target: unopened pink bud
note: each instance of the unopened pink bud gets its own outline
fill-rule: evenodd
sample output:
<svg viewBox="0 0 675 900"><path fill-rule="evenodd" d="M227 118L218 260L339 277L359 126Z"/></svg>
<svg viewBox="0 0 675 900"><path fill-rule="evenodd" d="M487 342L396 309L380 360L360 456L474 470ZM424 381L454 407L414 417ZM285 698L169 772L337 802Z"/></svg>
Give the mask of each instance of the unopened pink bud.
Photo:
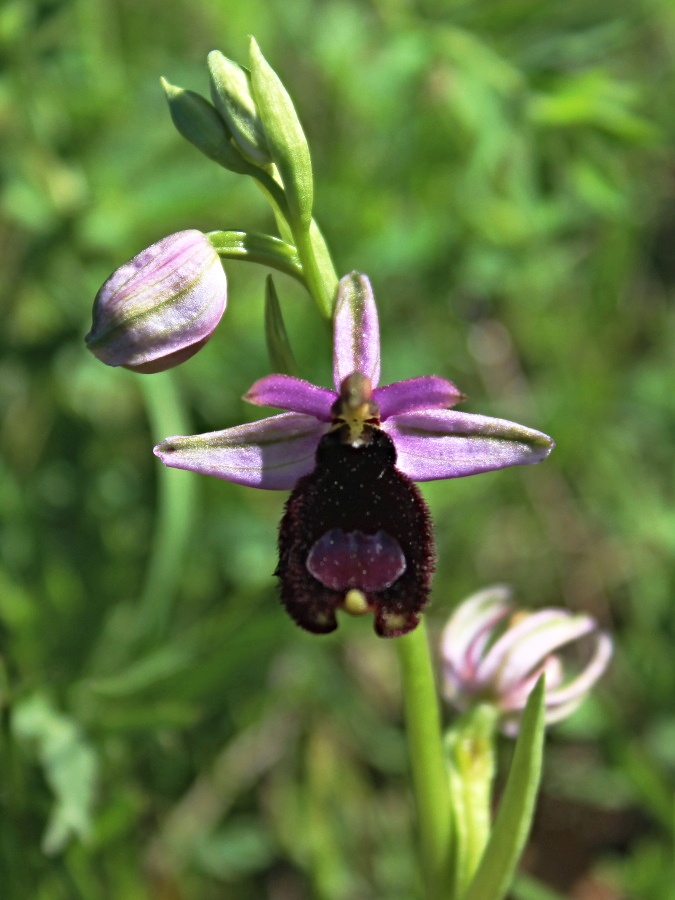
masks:
<svg viewBox="0 0 675 900"><path fill-rule="evenodd" d="M168 236L147 248L116 270L101 287L94 301L92 329L85 339L87 346L95 356L107 365L124 367L142 373L154 373L174 367L195 354L210 338L225 310L227 295L227 281L219 256L202 231L186 230Z"/></svg>

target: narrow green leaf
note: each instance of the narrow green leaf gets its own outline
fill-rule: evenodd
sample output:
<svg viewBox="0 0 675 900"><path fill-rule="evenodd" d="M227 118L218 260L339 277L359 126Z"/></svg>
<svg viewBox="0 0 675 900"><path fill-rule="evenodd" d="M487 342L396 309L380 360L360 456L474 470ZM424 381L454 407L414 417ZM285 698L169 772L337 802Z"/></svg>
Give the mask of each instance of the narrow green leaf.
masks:
<svg viewBox="0 0 675 900"><path fill-rule="evenodd" d="M265 331L268 353L272 367L275 372L297 376L298 369L285 326L276 290L271 275L266 278L265 299Z"/></svg>
<svg viewBox="0 0 675 900"><path fill-rule="evenodd" d="M232 231L213 231L206 236L220 257L259 263L278 270L294 278L304 284L303 270L294 247L278 238L266 234Z"/></svg>
<svg viewBox="0 0 675 900"><path fill-rule="evenodd" d="M515 748L508 779L489 841L475 876L462 900L503 900L513 879L516 868L530 830L541 773L545 729L544 710L544 677L543 675L530 695L523 715L520 732Z"/></svg>
<svg viewBox="0 0 675 900"><path fill-rule="evenodd" d="M234 140L240 150L250 161L259 166L269 165L272 160L251 88L249 72L241 66L230 60L215 49L207 56L211 85L211 95L216 108L227 124Z"/></svg>
<svg viewBox="0 0 675 900"><path fill-rule="evenodd" d="M272 157L281 177L288 203L293 225L307 232L311 220L313 199L313 180L309 148L291 98L277 75L264 58L256 41L252 37L250 51L250 66L253 93Z"/></svg>

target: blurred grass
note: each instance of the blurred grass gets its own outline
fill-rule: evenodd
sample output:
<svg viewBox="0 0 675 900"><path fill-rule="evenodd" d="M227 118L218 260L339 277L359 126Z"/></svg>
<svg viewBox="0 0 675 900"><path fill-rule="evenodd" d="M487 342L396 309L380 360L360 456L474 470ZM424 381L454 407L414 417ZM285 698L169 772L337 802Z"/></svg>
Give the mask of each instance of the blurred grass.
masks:
<svg viewBox="0 0 675 900"><path fill-rule="evenodd" d="M263 339L264 272L231 265L229 310L213 342L175 374L177 403L163 405L169 376L155 375L152 388L128 373L106 369L83 351L90 306L99 285L118 264L166 233L188 227L269 230L271 219L253 188L206 162L172 130L158 76L206 93L205 54L215 47L242 61L252 32L292 93L313 148L318 216L341 273L355 267L369 272L381 307L384 381L430 372L452 378L470 397L465 409L519 420L553 434L559 446L544 466L425 486L438 531L440 560L429 618L435 631L461 597L493 581L512 583L525 604L586 608L617 635L617 657L594 702L550 735L545 794L526 865L538 880L568 897L668 898L671 888L672 791L675 763L674 554L672 350L675 338L674 75L675 13L669 0L399 2L216 0L135 3L130 0L5 0L0 9L0 235L4 252L0 275L0 703L0 879L6 900L87 898L411 898L419 896L396 671L390 645L375 639L364 622L344 622L336 635L318 640L295 630L276 602L273 578L276 527L284 497L159 469L150 451L159 420L166 433L226 427L258 416L238 398L268 368ZM326 332L297 286L280 277L276 281L303 375L329 384L330 350ZM138 609L144 591L155 592L157 620L139 636ZM164 566L148 571L163 528L170 550ZM170 519L161 518L168 491L174 500Z"/></svg>

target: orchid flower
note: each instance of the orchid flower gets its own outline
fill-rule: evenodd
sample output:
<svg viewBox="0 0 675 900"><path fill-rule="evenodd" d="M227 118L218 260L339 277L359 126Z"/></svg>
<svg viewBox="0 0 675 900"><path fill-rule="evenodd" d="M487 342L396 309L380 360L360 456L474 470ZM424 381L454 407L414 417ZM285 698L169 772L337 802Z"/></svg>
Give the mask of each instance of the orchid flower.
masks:
<svg viewBox="0 0 675 900"><path fill-rule="evenodd" d="M428 598L434 561L432 528L426 505L413 482L452 478L542 461L554 446L550 437L509 421L450 410L464 397L454 384L438 376L422 376L379 387L380 349L377 309L367 276L352 272L340 281L334 317L333 390L279 373L256 380L244 398L252 404L281 408L286 412L249 424L200 435L169 437L153 450L166 465L195 471L251 487L292 491L280 528L278 569L283 604L298 624L316 634L336 629L336 609L355 614L374 612L376 632L383 636L396 636L414 629Z"/></svg>
<svg viewBox="0 0 675 900"><path fill-rule="evenodd" d="M545 696L545 718L548 725L569 716L579 706L606 669L612 654L612 641L592 617L558 608L549 608L530 613L514 611L509 588L497 585L472 595L455 610L443 632L441 649L443 661L444 692L451 704L461 711L479 702L494 704L501 711L500 726L506 735L515 736L529 695L542 673L546 675ZM563 651L581 651L581 663L574 667Z"/></svg>

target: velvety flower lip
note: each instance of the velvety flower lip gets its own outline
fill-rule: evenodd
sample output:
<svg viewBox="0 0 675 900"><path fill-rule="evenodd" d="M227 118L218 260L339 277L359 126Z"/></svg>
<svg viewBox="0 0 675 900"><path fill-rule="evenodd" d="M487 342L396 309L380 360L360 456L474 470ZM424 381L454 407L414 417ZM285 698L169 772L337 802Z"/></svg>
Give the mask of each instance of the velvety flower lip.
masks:
<svg viewBox="0 0 675 900"><path fill-rule="evenodd" d="M396 468L415 482L458 477L511 466L536 463L544 459L554 446L552 439L540 432L505 420L450 410L465 398L454 384L437 376L420 376L380 387L380 346L377 310L370 282L366 276L355 272L341 278L334 318L333 391L290 376L274 374L256 381L244 397L253 404L276 407L288 412L247 425L201 435L169 437L153 450L166 465L212 475L233 482L272 490L291 490L300 478L314 469L314 458L310 448L316 449L322 436L331 428L334 407L345 379L357 372L368 381L372 389L372 401L377 408L377 423L393 440L397 456Z"/></svg>
<svg viewBox="0 0 675 900"><path fill-rule="evenodd" d="M443 661L444 691L448 700L461 711L478 702L494 703L501 712L501 728L506 734L515 735L529 694L542 673L546 674L545 715L548 724L561 720L573 712L583 701L609 664L613 647L611 639L592 617L557 608L545 609L530 613L515 613L509 588L503 586L494 586L472 595L455 610L443 632L441 650ZM580 664L574 667L567 658L568 650L585 651Z"/></svg>
<svg viewBox="0 0 675 900"><path fill-rule="evenodd" d="M168 236L145 249L112 273L100 289L94 301L92 327L85 339L88 349L103 362L112 366L122 366L144 374L162 371L177 365L196 353L210 338L225 310L227 298L227 281L219 256L204 234L196 230L186 230Z"/></svg>

